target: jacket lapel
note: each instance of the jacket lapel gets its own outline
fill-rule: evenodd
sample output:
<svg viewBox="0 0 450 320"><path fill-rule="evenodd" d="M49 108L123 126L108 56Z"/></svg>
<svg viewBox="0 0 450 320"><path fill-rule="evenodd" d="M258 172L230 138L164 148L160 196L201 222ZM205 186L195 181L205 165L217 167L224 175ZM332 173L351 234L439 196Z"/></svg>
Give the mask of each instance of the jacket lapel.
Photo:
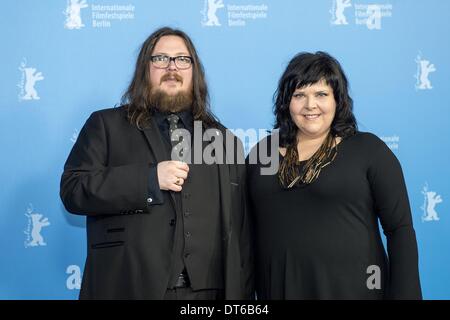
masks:
<svg viewBox="0 0 450 320"><path fill-rule="evenodd" d="M148 143L151 150L157 163L170 159L170 156L167 152L166 148L164 145L160 131L153 117L151 117L149 124L143 131Z"/></svg>
<svg viewBox="0 0 450 320"><path fill-rule="evenodd" d="M164 145L163 138L154 118L151 117L148 125L143 131L148 143L151 150L157 163L164 161L170 160L170 155L167 151L166 147ZM175 209L175 197L173 192L169 191L172 200L172 204Z"/></svg>

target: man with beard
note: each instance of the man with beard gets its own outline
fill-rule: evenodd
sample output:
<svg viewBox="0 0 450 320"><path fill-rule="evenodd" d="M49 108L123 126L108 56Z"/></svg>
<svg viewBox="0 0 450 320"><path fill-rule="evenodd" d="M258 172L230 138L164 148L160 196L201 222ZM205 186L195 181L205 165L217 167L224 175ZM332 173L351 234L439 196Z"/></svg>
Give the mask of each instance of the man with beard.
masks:
<svg viewBox="0 0 450 320"><path fill-rule="evenodd" d="M81 299L250 299L253 295L253 273L248 215L246 207L245 167L242 156L242 146L236 137L226 133L226 129L216 119L210 111L207 86L202 65L192 42L184 32L165 27L154 32L143 44L138 57L133 78L122 100L123 106L94 112L87 120L65 164L61 182L61 198L68 212L87 216L87 256L80 295ZM194 153L203 152L209 146L203 137L222 136L221 149L213 153L215 163L192 163ZM190 150L196 137L203 141L199 150ZM231 138L232 148L226 148L226 137ZM194 130L199 122L201 131Z"/></svg>

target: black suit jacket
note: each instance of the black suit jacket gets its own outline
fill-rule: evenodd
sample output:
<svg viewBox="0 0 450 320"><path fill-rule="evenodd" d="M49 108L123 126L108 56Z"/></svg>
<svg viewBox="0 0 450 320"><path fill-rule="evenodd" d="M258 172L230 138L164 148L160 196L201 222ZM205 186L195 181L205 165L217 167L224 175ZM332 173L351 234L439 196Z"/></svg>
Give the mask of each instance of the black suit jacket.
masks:
<svg viewBox="0 0 450 320"><path fill-rule="evenodd" d="M87 256L80 295L81 299L162 299L167 287L172 252L174 228L169 224L173 214L173 202L167 192L163 205L153 205L147 201L149 189L149 168L159 162L167 160L161 136L153 118L146 129L140 130L128 121L126 106L94 112L86 122L65 164L61 182L60 196L67 210L73 214L87 215ZM224 257L225 299L252 299L254 291L253 278L253 264L250 229L245 182L245 164L220 164L219 168L222 234ZM233 136L236 147L233 151L235 157L238 149L242 152L242 146L237 138ZM217 129L221 131L225 138L225 128L219 124ZM227 150L224 154L228 158L234 156Z"/></svg>

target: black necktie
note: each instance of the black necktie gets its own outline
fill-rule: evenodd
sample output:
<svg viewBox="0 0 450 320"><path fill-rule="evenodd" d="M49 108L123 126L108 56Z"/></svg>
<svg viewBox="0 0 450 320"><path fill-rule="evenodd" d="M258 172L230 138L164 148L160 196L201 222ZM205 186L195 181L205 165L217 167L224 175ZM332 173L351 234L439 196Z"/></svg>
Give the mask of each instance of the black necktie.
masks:
<svg viewBox="0 0 450 320"><path fill-rule="evenodd" d="M180 133L174 132L177 129L182 128L182 126L179 126L179 122L180 118L175 114L169 114L171 115L167 116L167 120L169 123L169 135L172 146L173 151L175 151L175 153L176 157L171 160L185 161L183 158L183 148L182 150L183 144L182 145L183 140L183 136Z"/></svg>
<svg viewBox="0 0 450 320"><path fill-rule="evenodd" d="M179 141L179 136L175 135L173 135L173 133L177 128L178 130L178 124L180 117L175 114L169 114L171 115L167 116L167 120L169 123L169 137L173 148Z"/></svg>

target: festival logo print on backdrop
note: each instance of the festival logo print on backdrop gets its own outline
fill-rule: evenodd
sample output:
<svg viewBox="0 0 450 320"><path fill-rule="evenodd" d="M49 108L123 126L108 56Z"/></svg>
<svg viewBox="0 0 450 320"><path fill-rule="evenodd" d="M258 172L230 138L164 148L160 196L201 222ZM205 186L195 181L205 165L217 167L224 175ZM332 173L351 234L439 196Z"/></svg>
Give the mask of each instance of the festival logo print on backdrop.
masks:
<svg viewBox="0 0 450 320"><path fill-rule="evenodd" d="M46 217L39 213L35 212L32 204L30 204L25 215L28 219L28 224L26 229L24 232L26 236L25 245L26 248L31 247L42 246L46 246L47 244L44 239L41 233L43 227L46 227L50 225L50 223Z"/></svg>
<svg viewBox="0 0 450 320"><path fill-rule="evenodd" d="M415 76L416 80L416 89L421 90L430 90L433 88L430 81L429 77L430 73L437 71L434 65L435 64L430 63L430 61L422 58L421 53L419 53L415 60L415 61L417 65L417 72Z"/></svg>
<svg viewBox="0 0 450 320"><path fill-rule="evenodd" d="M425 184L422 190L422 194L424 195L424 202L421 208L423 212L422 218L422 222L437 221L441 220L440 219L437 212L435 208L437 204L444 202L440 195L437 192L429 190L428 187L428 183L425 183Z"/></svg>
<svg viewBox="0 0 450 320"><path fill-rule="evenodd" d="M381 30L382 25L381 24L382 18L388 17L392 17L392 10L393 6L390 4L355 4L355 21L356 25L361 25L365 26L370 30Z"/></svg>
<svg viewBox="0 0 450 320"><path fill-rule="evenodd" d="M229 4L225 5L223 0L203 0L203 7L200 13L202 16L201 25L204 27L221 27L222 25L218 15L219 9L225 8L227 20L226 26L230 27L245 27L249 23L259 19L267 19L268 15L268 6L264 4Z"/></svg>
<svg viewBox="0 0 450 320"><path fill-rule="evenodd" d="M370 30L380 30L382 26L381 25L382 18L387 17L392 17L392 4L368 4L356 3L352 6L354 6L355 24L360 25L366 26ZM332 17L331 22L332 25L348 25L349 23L345 14L345 9L349 8L353 5L350 0L333 0L332 6L330 12Z"/></svg>
<svg viewBox="0 0 450 320"><path fill-rule="evenodd" d="M85 26L82 22L81 15L81 9L89 7L86 1L87 0L68 0L66 10L63 12L66 17L65 26L65 28L70 29L79 29Z"/></svg>
<svg viewBox="0 0 450 320"><path fill-rule="evenodd" d="M21 80L17 86L18 86L20 90L19 97L19 101L28 100L39 100L40 98L36 90L35 86L36 82L44 79L42 72L37 72L37 69L33 67L27 67L27 62L25 58L20 65L19 68L22 74Z"/></svg>
<svg viewBox="0 0 450 320"><path fill-rule="evenodd" d="M89 14L90 19L88 25L94 28L111 28L115 22L122 22L135 19L135 6L132 4L127 4L125 5L109 3L109 4L104 3L100 4L91 3L89 6L85 0L68 0L66 9L62 12L66 17L64 28L71 30L78 30L86 26L82 21L82 14L81 10L90 7Z"/></svg>
<svg viewBox="0 0 450 320"><path fill-rule="evenodd" d="M346 25L349 23L348 22L345 15L344 14L345 9L352 6L350 0L334 0L333 2L333 6L330 12L332 15L332 19L331 23L335 25Z"/></svg>
<svg viewBox="0 0 450 320"><path fill-rule="evenodd" d="M205 0L205 6L204 8L201 12L203 16L202 26L207 26L222 26L221 25L218 18L216 14L217 10L224 7L223 1L221 0Z"/></svg>

